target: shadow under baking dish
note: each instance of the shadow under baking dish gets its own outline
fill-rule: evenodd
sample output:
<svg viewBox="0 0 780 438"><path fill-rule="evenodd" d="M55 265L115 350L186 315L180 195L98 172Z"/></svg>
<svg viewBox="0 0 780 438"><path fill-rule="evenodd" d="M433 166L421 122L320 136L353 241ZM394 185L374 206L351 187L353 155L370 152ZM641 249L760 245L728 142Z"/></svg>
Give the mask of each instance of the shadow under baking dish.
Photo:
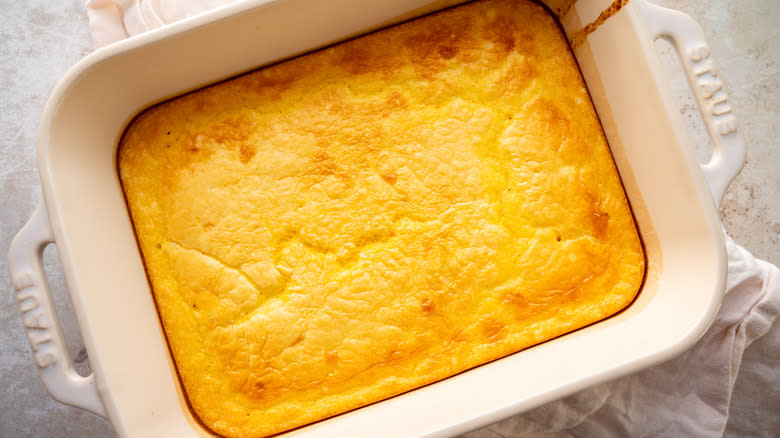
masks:
<svg viewBox="0 0 780 438"><path fill-rule="evenodd" d="M130 123L118 146L118 172L158 312L184 393L195 418L211 432L231 436L284 432L416 389L595 323L622 311L634 301L646 278L645 251L621 182L575 61L554 18L537 3L481 0L406 22L182 95L144 110ZM586 164L584 170L568 162L552 171L546 165L569 159Z"/></svg>

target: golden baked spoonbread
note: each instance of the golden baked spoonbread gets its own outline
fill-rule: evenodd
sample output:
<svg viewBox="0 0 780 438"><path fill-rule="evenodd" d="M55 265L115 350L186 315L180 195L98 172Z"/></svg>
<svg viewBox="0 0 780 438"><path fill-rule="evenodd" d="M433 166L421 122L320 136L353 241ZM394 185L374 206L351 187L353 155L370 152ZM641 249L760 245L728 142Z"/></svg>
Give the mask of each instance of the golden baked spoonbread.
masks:
<svg viewBox="0 0 780 438"><path fill-rule="evenodd" d="M641 287L645 266L643 249L617 170L575 61L555 21L540 5L528 0L482 0L417 19L229 80L152 107L135 119L122 137L118 152L119 173L158 310L183 387L194 414L213 432L228 437L256 437L279 433L423 386L606 318L630 304Z"/></svg>

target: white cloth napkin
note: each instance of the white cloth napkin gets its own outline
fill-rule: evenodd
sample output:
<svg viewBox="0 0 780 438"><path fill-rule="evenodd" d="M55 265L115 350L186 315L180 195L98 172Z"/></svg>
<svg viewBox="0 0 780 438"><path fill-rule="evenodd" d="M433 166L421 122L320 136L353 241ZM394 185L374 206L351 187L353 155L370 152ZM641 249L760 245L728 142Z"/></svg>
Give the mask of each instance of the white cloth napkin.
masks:
<svg viewBox="0 0 780 438"><path fill-rule="evenodd" d="M196 15L230 3L237 0L87 0L86 5L92 36L96 48L160 27L166 24Z"/></svg>
<svg viewBox="0 0 780 438"><path fill-rule="evenodd" d="M700 341L686 353L665 363L608 383L596 386L466 435L470 438L526 437L618 436L721 437L727 422L732 393L745 348L770 329L780 311L780 268L755 258L750 253L727 237L728 263L727 294L715 321ZM87 0L86 5L95 46L100 47L163 25L204 12L237 0ZM757 369L749 383L754 390L761 390L761 385L776 385L780 377L776 364L780 352L776 349L754 353L752 361L771 366ZM776 415L770 406L770 415Z"/></svg>

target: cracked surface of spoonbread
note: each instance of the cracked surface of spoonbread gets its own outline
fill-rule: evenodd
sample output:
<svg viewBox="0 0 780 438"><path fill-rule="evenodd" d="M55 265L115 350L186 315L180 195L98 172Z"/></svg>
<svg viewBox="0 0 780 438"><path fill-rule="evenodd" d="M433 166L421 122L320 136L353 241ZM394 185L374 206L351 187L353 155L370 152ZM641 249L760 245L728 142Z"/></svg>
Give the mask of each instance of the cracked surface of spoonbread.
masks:
<svg viewBox="0 0 780 438"><path fill-rule="evenodd" d="M441 379L606 318L630 304L641 286L646 260L614 163L578 69L558 26L545 10L531 1L483 0L437 13L238 77L158 105L141 114L126 131L117 153L120 176L160 315L181 380L194 413L210 430L227 437L253 437L277 433L378 401Z"/></svg>

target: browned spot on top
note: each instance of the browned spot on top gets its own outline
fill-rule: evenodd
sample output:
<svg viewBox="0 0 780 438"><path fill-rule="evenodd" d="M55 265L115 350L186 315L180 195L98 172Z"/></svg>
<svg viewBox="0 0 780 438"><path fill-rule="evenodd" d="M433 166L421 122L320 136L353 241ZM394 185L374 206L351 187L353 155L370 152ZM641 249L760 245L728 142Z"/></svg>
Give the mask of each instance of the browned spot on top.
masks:
<svg viewBox="0 0 780 438"><path fill-rule="evenodd" d="M167 116L165 111L172 103L164 103L142 113L134 123L137 127L135 132L143 132L143 135L147 135L150 137L158 137L166 133L171 123Z"/></svg>
<svg viewBox="0 0 780 438"><path fill-rule="evenodd" d="M254 125L247 116L242 114L236 117L231 117L224 120L214 126L210 133L212 138L218 143L241 142L246 141L253 132Z"/></svg>
<svg viewBox="0 0 780 438"><path fill-rule="evenodd" d="M593 212L592 218L592 222L594 230L595 236L600 239L605 237L607 231L609 219L609 213L601 211L597 206Z"/></svg>
<svg viewBox="0 0 780 438"><path fill-rule="evenodd" d="M389 184L394 184L397 180L397 174L392 171L388 171L390 172L385 172L380 174L380 176L383 180Z"/></svg>
<svg viewBox="0 0 780 438"><path fill-rule="evenodd" d="M329 351L325 353L325 359L326 363L331 364L335 364L338 360L338 353L334 351Z"/></svg>
<svg viewBox="0 0 780 438"><path fill-rule="evenodd" d="M438 52L440 56L444 59L450 59L456 56L458 52L459 51L457 47L453 46L450 46L444 45L439 47Z"/></svg>
<svg viewBox="0 0 780 438"><path fill-rule="evenodd" d="M243 392L251 399L258 399L262 397L266 389L266 384L261 381L252 375L243 387Z"/></svg>
<svg viewBox="0 0 780 438"><path fill-rule="evenodd" d="M256 147L248 140L254 131L254 123L244 114L234 117L229 117L214 125L209 132L209 136L218 143L232 145L238 148L239 160L244 164L248 163L256 153Z"/></svg>
<svg viewBox="0 0 780 438"><path fill-rule="evenodd" d="M204 114L209 113L221 107L229 97L223 93L215 86L211 86L188 95L184 96L182 103L192 108L189 110L196 114ZM170 103L176 104L174 101Z"/></svg>
<svg viewBox="0 0 780 438"><path fill-rule="evenodd" d="M571 123L570 117L554 102L547 99L540 99L535 108L537 111L536 116L541 123L542 128L547 136L554 144L555 148L560 148L563 141L571 138L571 131L570 127Z"/></svg>
<svg viewBox="0 0 780 438"><path fill-rule="evenodd" d="M493 43L493 51L503 56L511 52L522 54L529 56L535 54L535 50L532 37L528 32L523 29L515 22L506 17L500 17L495 20L486 24L483 31L484 38Z"/></svg>
<svg viewBox="0 0 780 438"><path fill-rule="evenodd" d="M489 341L494 342L499 340L503 338L506 334L506 325L500 322L493 319L487 319L482 322L482 328L484 333L487 337Z"/></svg>
<svg viewBox="0 0 780 438"><path fill-rule="evenodd" d="M553 127L568 127L569 121L568 117L564 114L556 104L548 99L539 99L535 106L537 117L547 125Z"/></svg>
<svg viewBox="0 0 780 438"><path fill-rule="evenodd" d="M499 17L487 26L488 33L487 38L496 45L499 50L505 52L510 52L515 46L514 30L516 26L507 17Z"/></svg>
<svg viewBox="0 0 780 438"><path fill-rule="evenodd" d="M179 139L179 143L186 151L186 149L195 148L196 140L195 136L190 133L186 133Z"/></svg>
<svg viewBox="0 0 780 438"><path fill-rule="evenodd" d="M435 304L428 296L421 301L421 307L424 314L429 314L433 313L435 309Z"/></svg>
<svg viewBox="0 0 780 438"><path fill-rule="evenodd" d="M330 113L336 122L349 117L357 122L345 127L343 123L333 123L332 128L336 130L337 134L349 137L355 137L351 134L357 134L353 141L370 142L382 136L384 132L381 121L394 113L408 109L409 105L408 100L400 91L393 89L386 94L383 99L377 99L367 102L356 103L336 93L330 93L327 97L323 96L330 104Z"/></svg>
<svg viewBox="0 0 780 438"><path fill-rule="evenodd" d="M197 113L201 113L205 112L206 108L207 100L204 98L198 98L193 101L193 112Z"/></svg>
<svg viewBox="0 0 780 438"><path fill-rule="evenodd" d="M243 80L247 82L248 88L261 92L268 91L272 92L272 97L278 98L281 93L291 88L297 80L298 76L292 68L293 64L289 64L270 67L248 75Z"/></svg>
<svg viewBox="0 0 780 438"><path fill-rule="evenodd" d="M608 227L609 219L609 214L602 209L602 199L596 194L586 188L585 193L589 201L588 209L588 213L586 213L590 218L593 229L594 236L600 239L605 238Z"/></svg>
<svg viewBox="0 0 780 438"><path fill-rule="evenodd" d="M526 58L512 58L509 61L505 71L500 77L497 82L498 89L504 94L509 95L515 95L520 93L525 90L538 75L538 72L533 62Z"/></svg>
<svg viewBox="0 0 780 438"><path fill-rule="evenodd" d="M203 226L206 229L211 229L216 225L213 222L209 221L208 221L204 223Z"/></svg>
<svg viewBox="0 0 780 438"><path fill-rule="evenodd" d="M201 146L201 141L198 136L190 132L182 132L173 142L172 148L164 154L165 163L163 164L160 178L162 183L165 187L174 187L180 182L180 176L187 172L194 164L202 161L208 159L214 150L206 145Z"/></svg>
<svg viewBox="0 0 780 438"><path fill-rule="evenodd" d="M415 60L414 66L418 73L426 77L432 76L439 73L444 62L456 57L459 53L479 50L479 45L472 32L473 18L463 13L454 13L449 16L447 21L441 20L439 16L434 15L428 18L429 21L426 26L422 26L407 37L404 42L410 52L410 56Z"/></svg>
<svg viewBox="0 0 780 438"><path fill-rule="evenodd" d="M364 40L355 40L345 45L342 54L336 60L336 65L340 66L350 73L357 74L375 73L386 75L394 72L403 66L405 61L398 52L387 45L369 45L370 41Z"/></svg>
<svg viewBox="0 0 780 438"><path fill-rule="evenodd" d="M255 149L254 145L250 144L246 142L242 142L239 146L239 158L241 163L245 164L249 162L253 158L256 153L256 149Z"/></svg>

